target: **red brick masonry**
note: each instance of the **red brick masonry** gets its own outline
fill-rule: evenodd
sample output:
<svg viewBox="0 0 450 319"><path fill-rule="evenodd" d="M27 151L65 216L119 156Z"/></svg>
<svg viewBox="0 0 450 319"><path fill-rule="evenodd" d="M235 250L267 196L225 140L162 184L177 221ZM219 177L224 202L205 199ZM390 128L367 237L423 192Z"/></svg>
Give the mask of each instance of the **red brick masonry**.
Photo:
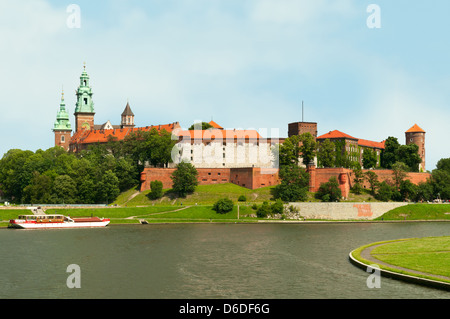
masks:
<svg viewBox="0 0 450 319"><path fill-rule="evenodd" d="M267 186L275 185L279 183L278 173L278 169L268 169L251 167L249 168L198 168L198 181L200 185L208 185L215 184L232 183L251 189L255 189ZM172 186L171 174L176 170L172 168L145 168L141 175L141 191L148 190L150 189L150 182L156 180L162 181L164 189L171 188Z"/></svg>
<svg viewBox="0 0 450 319"><path fill-rule="evenodd" d="M255 189L267 186L276 185L279 183L278 169L268 169L251 167L249 168L197 168L199 185L206 185L228 183L233 183L251 189ZM321 184L329 181L330 177L335 176L339 183L343 197L347 197L353 184L354 176L353 170L344 168L321 168L309 167L308 171L310 175L310 192L317 192ZM151 181L158 180L163 183L163 188L167 189L172 187L172 183L171 176L175 169L165 168L145 168L141 175L141 191L149 190ZM408 173L407 179L410 179L412 183L417 184L421 182L426 182L431 175L428 173ZM392 180L393 173L392 170L373 170L378 176L379 181ZM369 214L371 213L362 207L357 207L361 214ZM369 189L369 184L365 181L362 186ZM363 170L364 173L369 170Z"/></svg>

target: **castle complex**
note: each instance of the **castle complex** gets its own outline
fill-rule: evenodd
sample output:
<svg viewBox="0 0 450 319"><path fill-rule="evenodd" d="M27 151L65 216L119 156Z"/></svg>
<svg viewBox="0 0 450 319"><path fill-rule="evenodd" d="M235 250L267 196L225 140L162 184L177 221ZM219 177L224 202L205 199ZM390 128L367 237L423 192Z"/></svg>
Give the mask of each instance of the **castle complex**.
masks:
<svg viewBox="0 0 450 319"><path fill-rule="evenodd" d="M120 125L114 125L109 121L102 124L95 124L94 119L95 114L92 89L89 83L90 78L84 67L76 93L77 101L75 107L75 125L73 133L62 92L60 107L53 127L55 144L71 152L78 152L93 144L109 142L110 137L120 141L130 134L137 131L148 131L155 129L159 132L166 129L177 142L172 152L173 163L164 168L146 167L141 174L141 191L149 189L151 180L162 180L164 188L170 188L172 184L170 177L176 164L182 161L190 162L196 167L199 173L198 179L200 184L232 183L252 189L278 184L278 157L276 153L276 146L284 142L284 138L268 139L263 137L255 130L224 129L212 120L209 124L214 128L208 129L182 130L179 122L141 127L135 127L134 116L128 101L122 114ZM327 140L338 141L353 162L358 162L362 165L363 151L369 149L377 154L377 168L380 164L380 156L385 147L383 142L377 142L356 138L337 130L318 136L317 122L297 122L288 124L288 137L309 132L319 144ZM326 182L332 176L338 177L343 196L347 197L353 180L352 170L341 168L316 168L317 162L306 167L310 175L310 191L316 191L322 182ZM425 171L425 132L416 124L405 132L407 145L413 143L418 145L421 159L420 171ZM429 174L410 173L409 177L413 183L425 181ZM376 170L381 182L390 178L393 172Z"/></svg>

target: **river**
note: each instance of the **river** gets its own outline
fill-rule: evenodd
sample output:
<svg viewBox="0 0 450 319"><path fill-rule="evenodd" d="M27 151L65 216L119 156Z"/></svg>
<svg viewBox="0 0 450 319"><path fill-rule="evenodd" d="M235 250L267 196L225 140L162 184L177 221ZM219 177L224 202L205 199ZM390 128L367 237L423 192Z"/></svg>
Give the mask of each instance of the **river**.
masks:
<svg viewBox="0 0 450 319"><path fill-rule="evenodd" d="M450 298L450 293L386 278L381 278L381 288L367 288L366 281L370 274L350 264L347 257L351 250L368 243L393 239L450 235L448 223L430 222L408 223L399 223L234 224L178 224L156 225L111 225L103 229L27 230L0 229L1 274L0 281L0 298L63 298L67 299L78 298L166 299L227 298L315 299L330 298L336 299L419 298ZM75 274L80 288L68 288L67 279ZM68 265L79 265L79 272L68 272Z"/></svg>

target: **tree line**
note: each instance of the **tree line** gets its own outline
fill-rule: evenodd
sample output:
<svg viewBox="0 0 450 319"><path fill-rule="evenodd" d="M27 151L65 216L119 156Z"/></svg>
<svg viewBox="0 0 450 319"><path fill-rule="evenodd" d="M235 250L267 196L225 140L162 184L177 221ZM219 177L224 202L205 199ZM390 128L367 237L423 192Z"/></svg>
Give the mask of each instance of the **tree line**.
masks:
<svg viewBox="0 0 450 319"><path fill-rule="evenodd" d="M155 128L148 132L144 131L133 132L123 140L119 141L110 137L107 143L90 145L87 149L77 153L71 153L58 146L43 150L32 151L26 150L12 149L7 152L0 161L0 190L4 198L9 199L12 203L43 204L74 204L81 203L85 204L110 203L115 200L120 193L138 185L140 181L140 175L146 163L154 166L165 167L171 160L171 150L176 141L171 139L171 134L164 130L159 133Z"/></svg>

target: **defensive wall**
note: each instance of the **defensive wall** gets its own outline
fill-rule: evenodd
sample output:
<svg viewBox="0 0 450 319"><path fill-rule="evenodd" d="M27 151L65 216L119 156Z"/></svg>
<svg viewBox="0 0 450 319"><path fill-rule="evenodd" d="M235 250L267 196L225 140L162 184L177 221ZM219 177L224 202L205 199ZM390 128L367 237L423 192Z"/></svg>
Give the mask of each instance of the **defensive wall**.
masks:
<svg viewBox="0 0 450 319"><path fill-rule="evenodd" d="M346 203L342 202L322 203L301 202L289 203L289 204L299 209L299 215L307 219L339 220L372 220L395 208L407 205L409 203L401 202L379 202L369 203L365 202L359 203L350 202Z"/></svg>
<svg viewBox="0 0 450 319"><path fill-rule="evenodd" d="M252 167L246 168L197 168L199 185L209 185L216 184L231 183L251 189L255 189L267 186L277 185L280 182L277 169ZM316 168L312 165L307 167L307 170L310 175L309 192L317 192L321 184L328 182L331 177L337 177L343 198L347 198L354 183L354 174L353 170L344 168ZM172 181L171 176L176 168L145 168L141 175L141 191L149 190L151 181L158 180L162 182L165 189L172 187ZM406 178L416 185L422 182L426 182L432 175L428 173L408 173ZM378 177L379 182L388 181L393 181L393 170L372 170ZM369 183L364 180L362 187L369 189L370 187ZM369 170L362 170L364 174Z"/></svg>
<svg viewBox="0 0 450 319"><path fill-rule="evenodd" d="M197 168L199 185L209 185L216 184L231 183L251 189L255 189L267 186L277 185L279 183L278 170L274 169L253 167L247 168ZM173 168L145 168L141 175L141 191L150 190L150 181L158 180L162 182L165 189L172 187L172 182L171 175L177 169Z"/></svg>
<svg viewBox="0 0 450 319"><path fill-rule="evenodd" d="M321 184L328 182L331 177L336 177L338 181L343 197L347 198L351 189L354 184L355 175L353 169L341 168L317 168L311 165L307 167L307 170L310 175L310 179L309 192L317 192ZM422 182L426 182L432 175L429 173L422 173L408 172L406 178L408 179L414 184L418 184ZM388 181L393 181L393 170L380 170L376 169L374 170L370 170L376 174L379 182ZM370 184L364 179L362 187L368 189L370 188ZM365 174L368 170L365 169L361 171Z"/></svg>

